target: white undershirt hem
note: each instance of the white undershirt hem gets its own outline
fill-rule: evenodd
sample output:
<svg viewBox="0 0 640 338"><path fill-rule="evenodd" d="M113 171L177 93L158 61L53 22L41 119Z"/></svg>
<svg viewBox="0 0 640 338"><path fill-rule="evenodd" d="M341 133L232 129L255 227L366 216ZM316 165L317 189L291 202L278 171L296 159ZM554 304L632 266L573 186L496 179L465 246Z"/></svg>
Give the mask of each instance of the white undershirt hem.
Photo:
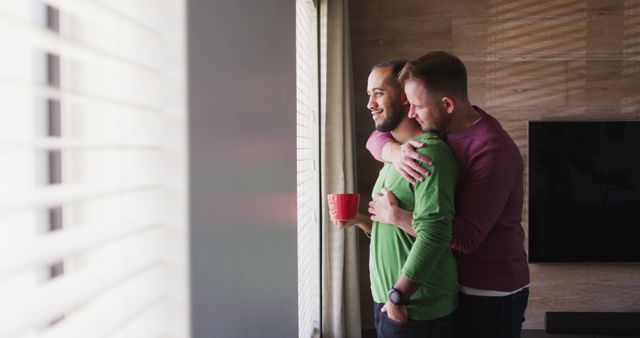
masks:
<svg viewBox="0 0 640 338"><path fill-rule="evenodd" d="M469 287L461 286L460 291L465 294L475 296L501 297L512 295L521 291L529 286L529 284L513 291L498 291L494 290L478 289Z"/></svg>

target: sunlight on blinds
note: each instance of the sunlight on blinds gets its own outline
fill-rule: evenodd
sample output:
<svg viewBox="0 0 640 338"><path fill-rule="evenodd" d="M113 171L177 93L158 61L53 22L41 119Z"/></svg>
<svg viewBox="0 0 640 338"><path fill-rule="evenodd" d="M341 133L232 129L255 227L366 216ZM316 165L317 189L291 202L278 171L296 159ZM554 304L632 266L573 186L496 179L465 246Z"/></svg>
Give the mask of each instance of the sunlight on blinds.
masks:
<svg viewBox="0 0 640 338"><path fill-rule="evenodd" d="M317 29L317 10L312 1L306 0L296 0L296 66L297 88L297 191L298 235L298 286L299 338L320 337L320 267L319 188L319 129Z"/></svg>
<svg viewBox="0 0 640 338"><path fill-rule="evenodd" d="M187 152L185 0L2 0L0 4L0 41L4 47L0 67L0 173L0 303L0 338L49 338L102 337L125 338L163 337L189 338L187 204Z"/></svg>

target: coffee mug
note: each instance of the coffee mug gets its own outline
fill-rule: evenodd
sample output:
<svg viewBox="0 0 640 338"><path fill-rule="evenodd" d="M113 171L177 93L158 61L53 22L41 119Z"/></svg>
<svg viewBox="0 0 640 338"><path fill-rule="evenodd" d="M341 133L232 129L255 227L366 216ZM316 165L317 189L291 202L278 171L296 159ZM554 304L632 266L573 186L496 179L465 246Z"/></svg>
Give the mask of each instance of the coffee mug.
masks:
<svg viewBox="0 0 640 338"><path fill-rule="evenodd" d="M353 218L357 215L359 204L360 199L360 195L356 193L339 193L337 194L328 194L327 197L329 209L331 215L333 219L339 221L343 221L348 220Z"/></svg>

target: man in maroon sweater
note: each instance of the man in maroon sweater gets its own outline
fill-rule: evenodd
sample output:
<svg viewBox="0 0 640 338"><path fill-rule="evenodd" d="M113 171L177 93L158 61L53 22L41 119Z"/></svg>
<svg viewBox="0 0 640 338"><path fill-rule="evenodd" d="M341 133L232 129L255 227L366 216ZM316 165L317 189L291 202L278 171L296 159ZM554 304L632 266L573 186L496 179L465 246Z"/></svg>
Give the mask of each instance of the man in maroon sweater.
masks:
<svg viewBox="0 0 640 338"><path fill-rule="evenodd" d="M518 148L496 119L468 101L466 70L463 63L456 57L443 52L432 52L410 62L402 72L408 71L410 81L405 82L405 91L411 90L429 94L430 81L446 81L450 83L450 91L438 102L430 102L427 94L424 99L428 104L438 106L449 115L445 138L457 159L460 169L460 176L456 198L456 213L453 225L453 248L458 261L459 282L461 286L460 303L456 313L455 338L504 338L519 337L528 300L529 271L524 246L524 232L521 226L521 215L523 203L523 162ZM422 180L421 174L429 174L413 161L431 162L415 152L414 147L423 146L413 140L402 145L397 143L386 133L374 131L367 143L367 147L378 160L392 162L409 181ZM371 202L369 210L373 219L398 226L408 233L412 233L410 212L400 208L392 193L386 193Z"/></svg>

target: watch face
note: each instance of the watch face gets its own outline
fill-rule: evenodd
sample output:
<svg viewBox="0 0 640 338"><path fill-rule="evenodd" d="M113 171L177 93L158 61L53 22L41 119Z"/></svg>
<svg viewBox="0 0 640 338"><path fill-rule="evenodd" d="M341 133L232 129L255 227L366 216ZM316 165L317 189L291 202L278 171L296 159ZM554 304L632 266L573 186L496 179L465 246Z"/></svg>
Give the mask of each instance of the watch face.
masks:
<svg viewBox="0 0 640 338"><path fill-rule="evenodd" d="M399 291L393 288L389 291L388 297L389 295L389 301L390 299L391 303L398 305L401 303L401 295Z"/></svg>

